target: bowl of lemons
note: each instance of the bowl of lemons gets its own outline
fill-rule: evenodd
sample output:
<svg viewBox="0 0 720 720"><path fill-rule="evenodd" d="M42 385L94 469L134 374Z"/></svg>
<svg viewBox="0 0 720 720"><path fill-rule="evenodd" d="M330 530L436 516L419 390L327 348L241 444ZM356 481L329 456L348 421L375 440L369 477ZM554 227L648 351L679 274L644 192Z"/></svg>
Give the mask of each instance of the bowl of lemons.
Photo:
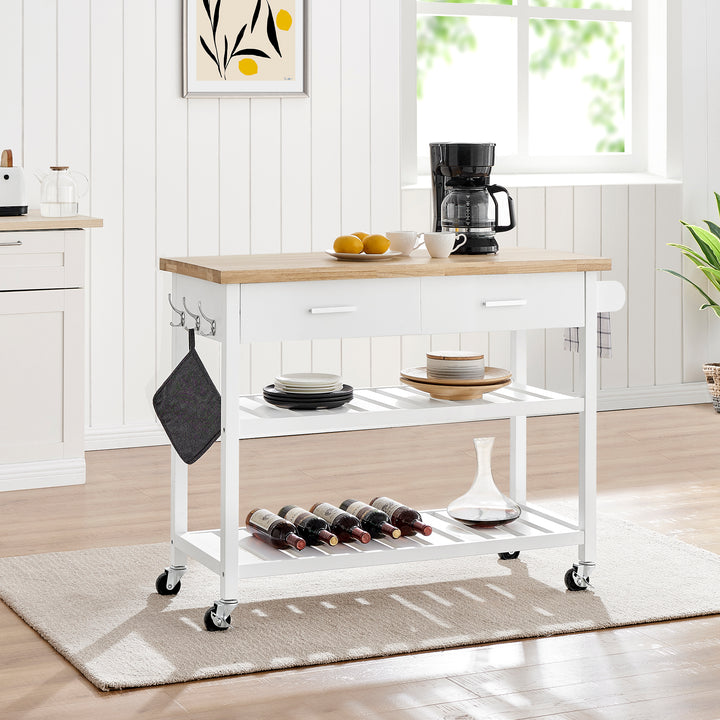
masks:
<svg viewBox="0 0 720 720"><path fill-rule="evenodd" d="M363 261L386 260L401 256L400 252L390 250L390 240L382 234L373 234L362 232L339 235L334 241L333 248L324 252L340 260Z"/></svg>

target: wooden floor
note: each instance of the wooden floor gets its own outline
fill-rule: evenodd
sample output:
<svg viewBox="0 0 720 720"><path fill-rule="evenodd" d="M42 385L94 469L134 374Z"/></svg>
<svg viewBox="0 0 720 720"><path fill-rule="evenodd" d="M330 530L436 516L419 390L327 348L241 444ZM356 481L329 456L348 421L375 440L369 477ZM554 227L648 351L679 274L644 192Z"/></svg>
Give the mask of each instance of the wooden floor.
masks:
<svg viewBox="0 0 720 720"><path fill-rule="evenodd" d="M595 720L717 720L720 716L720 616L529 640L118 692L101 693L0 602L0 718L71 720L129 718L273 719L292 716L300 718L395 718ZM496 436L493 467L498 486L507 488L508 421L489 422L246 441L241 444L241 461L247 481L240 509L298 503L386 494L420 507L440 507L467 489L474 472L473 436ZM706 405L600 413L599 418L599 509L720 554L720 416ZM169 491L169 451L167 447L88 452L86 486L0 493L0 555L7 556L94 547L166 541L168 533ZM577 475L577 416L535 418L529 421L529 492L531 501L573 496ZM191 529L218 527L218 446L191 468ZM706 578L720 593L720 578ZM642 582L642 558L638 558L638 582Z"/></svg>

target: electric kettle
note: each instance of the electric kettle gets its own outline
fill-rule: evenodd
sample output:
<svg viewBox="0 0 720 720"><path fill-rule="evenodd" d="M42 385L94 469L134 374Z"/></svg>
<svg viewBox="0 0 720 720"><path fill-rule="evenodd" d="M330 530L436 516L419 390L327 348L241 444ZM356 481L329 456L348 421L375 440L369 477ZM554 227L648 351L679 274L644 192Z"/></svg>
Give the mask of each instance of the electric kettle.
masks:
<svg viewBox="0 0 720 720"><path fill-rule="evenodd" d="M18 216L27 214L28 210L24 173L22 167L14 167L12 151L8 149L3 151L0 161L0 216Z"/></svg>
<svg viewBox="0 0 720 720"><path fill-rule="evenodd" d="M35 173L36 177L41 182L40 199L40 215L47 217L61 217L74 216L78 214L78 201L88 190L89 183L87 177L81 173L69 171L69 166L50 166L50 172L45 174Z"/></svg>

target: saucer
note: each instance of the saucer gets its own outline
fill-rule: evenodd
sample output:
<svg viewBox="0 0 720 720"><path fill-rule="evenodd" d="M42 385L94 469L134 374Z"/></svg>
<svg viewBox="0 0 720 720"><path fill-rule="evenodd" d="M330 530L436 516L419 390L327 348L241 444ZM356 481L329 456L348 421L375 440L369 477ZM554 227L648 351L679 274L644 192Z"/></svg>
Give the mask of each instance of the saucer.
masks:
<svg viewBox="0 0 720 720"><path fill-rule="evenodd" d="M340 260L367 262L388 260L403 256L401 252L389 250L384 253L380 254L352 253L339 253L329 249L324 250L327 254Z"/></svg>

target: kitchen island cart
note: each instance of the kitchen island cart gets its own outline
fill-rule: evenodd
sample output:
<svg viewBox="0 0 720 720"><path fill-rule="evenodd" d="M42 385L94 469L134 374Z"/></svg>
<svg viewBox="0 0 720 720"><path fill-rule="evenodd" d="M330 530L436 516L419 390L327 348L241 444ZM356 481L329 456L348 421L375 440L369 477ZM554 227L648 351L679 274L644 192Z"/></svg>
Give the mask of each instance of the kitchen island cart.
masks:
<svg viewBox="0 0 720 720"><path fill-rule="evenodd" d="M597 311L621 308L625 292L617 283L600 281L599 272L611 269L609 259L551 250L508 248L494 256L408 257L369 263L339 261L323 253L174 258L161 258L160 269L173 273L171 303L181 314L174 315L172 354L174 366L187 350L186 326L221 343L221 521L219 529L188 531L188 468L173 449L171 463L170 563L156 581L160 594L177 594L188 555L219 574L219 597L204 615L208 630L229 628L243 578L496 553L509 558L524 550L577 545L578 562L564 574L568 589L585 589L596 557L596 501ZM510 418L510 495L522 508L520 519L496 528L474 528L451 519L443 509L423 511L423 520L433 526L432 535L305 548L302 552L269 548L240 526L240 439L400 426L472 421ZM510 329L512 384L478 399L457 402L436 399L405 385L355 390L353 401L340 408L293 412L266 404L261 395L239 396L240 344L259 341L425 334ZM526 417L562 413L579 413L578 522L570 521L526 502ZM527 329L580 327L579 394L565 394L527 385ZM368 493L382 494L382 488L368 488Z"/></svg>

